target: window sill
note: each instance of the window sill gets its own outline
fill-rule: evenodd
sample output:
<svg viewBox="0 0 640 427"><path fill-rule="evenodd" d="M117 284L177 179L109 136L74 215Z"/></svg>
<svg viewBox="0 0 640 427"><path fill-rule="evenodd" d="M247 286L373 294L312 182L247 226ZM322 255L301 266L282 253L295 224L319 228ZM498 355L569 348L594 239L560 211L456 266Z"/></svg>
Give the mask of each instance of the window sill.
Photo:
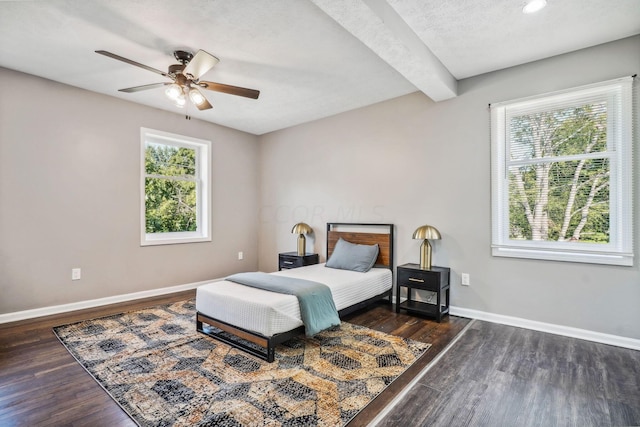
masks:
<svg viewBox="0 0 640 427"><path fill-rule="evenodd" d="M189 243L210 242L212 239L208 236L203 236L190 233L175 233L175 237L170 235L174 233L164 233L160 235L147 234L142 236L140 246L154 246L161 245L182 244Z"/></svg>
<svg viewBox="0 0 640 427"><path fill-rule="evenodd" d="M528 249L508 247L492 247L492 256L545 260L599 264L625 266L633 266L633 254L595 253L568 251L561 251L545 249Z"/></svg>

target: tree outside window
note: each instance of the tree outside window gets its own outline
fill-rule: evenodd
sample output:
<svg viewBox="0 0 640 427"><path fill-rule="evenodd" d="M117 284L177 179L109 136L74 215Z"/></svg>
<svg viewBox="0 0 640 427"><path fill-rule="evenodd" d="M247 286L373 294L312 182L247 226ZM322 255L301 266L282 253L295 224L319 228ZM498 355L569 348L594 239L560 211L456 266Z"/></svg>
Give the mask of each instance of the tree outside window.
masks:
<svg viewBox="0 0 640 427"><path fill-rule="evenodd" d="M145 186L145 207L146 233L197 231L197 207L195 150L187 148L161 144L147 143L145 147L145 167L146 171Z"/></svg>

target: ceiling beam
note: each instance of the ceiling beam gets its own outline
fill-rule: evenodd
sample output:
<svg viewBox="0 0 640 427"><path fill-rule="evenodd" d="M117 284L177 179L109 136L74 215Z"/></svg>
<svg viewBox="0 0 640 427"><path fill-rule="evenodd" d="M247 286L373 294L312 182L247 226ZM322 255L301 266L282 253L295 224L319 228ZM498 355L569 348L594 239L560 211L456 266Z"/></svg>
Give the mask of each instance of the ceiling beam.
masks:
<svg viewBox="0 0 640 427"><path fill-rule="evenodd" d="M408 25L391 5L385 0L350 0L345 2L332 0L310 0L317 6L402 75L419 90L436 102L452 98L457 96L457 81L453 76Z"/></svg>

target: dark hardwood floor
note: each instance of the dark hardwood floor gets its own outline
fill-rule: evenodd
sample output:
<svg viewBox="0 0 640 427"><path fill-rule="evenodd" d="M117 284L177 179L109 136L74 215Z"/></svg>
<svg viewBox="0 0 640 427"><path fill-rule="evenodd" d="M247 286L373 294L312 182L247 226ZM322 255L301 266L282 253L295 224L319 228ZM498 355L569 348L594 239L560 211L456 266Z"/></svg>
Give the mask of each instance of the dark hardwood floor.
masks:
<svg viewBox="0 0 640 427"><path fill-rule="evenodd" d="M357 312L345 318L349 322L405 337L431 343L432 347L424 356L349 423L349 427L364 426L374 421L380 426L624 426L640 425L640 352L586 341L475 320L448 350L381 420L374 419L469 323L468 319L449 316L442 323L393 312L388 304L379 304L368 310ZM194 290L176 294L0 325L0 426L134 426L133 422L62 346L52 332L54 326L192 298Z"/></svg>
<svg viewBox="0 0 640 427"><path fill-rule="evenodd" d="M612 426L640 426L640 351L627 349L503 325L474 321L447 353L422 377L393 409L376 426Z"/></svg>
<svg viewBox="0 0 640 427"><path fill-rule="evenodd" d="M187 299L195 296L195 290L175 294L22 321L10 324L0 325L0 426L135 426L126 414L74 359L59 342L51 330L55 326ZM374 329L416 340L432 343L432 348L416 363L349 423L350 427L367 425L415 376L426 365L465 327L469 320L452 316L440 323L403 314L396 314L388 304L379 304L369 309L348 315L344 320Z"/></svg>
<svg viewBox="0 0 640 427"><path fill-rule="evenodd" d="M366 426L385 408L401 390L458 335L470 321L470 319L452 316L446 316L440 324L432 320L412 316L405 314L396 314L391 305L385 303L379 305L372 309L358 312L343 319L349 322L398 336L432 344L431 348L413 365L391 384L372 402L349 423L347 427Z"/></svg>
<svg viewBox="0 0 640 427"><path fill-rule="evenodd" d="M128 416L74 359L60 343L51 329L55 326L191 298L195 295L195 290L181 293L95 308L0 325L0 426L132 426L136 425Z"/></svg>

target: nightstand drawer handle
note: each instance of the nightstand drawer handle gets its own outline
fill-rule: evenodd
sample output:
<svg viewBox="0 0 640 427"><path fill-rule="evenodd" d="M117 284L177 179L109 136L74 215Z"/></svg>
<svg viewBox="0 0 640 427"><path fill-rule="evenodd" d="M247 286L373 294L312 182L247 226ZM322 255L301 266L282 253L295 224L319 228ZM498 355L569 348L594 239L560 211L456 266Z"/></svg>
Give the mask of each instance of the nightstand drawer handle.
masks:
<svg viewBox="0 0 640 427"><path fill-rule="evenodd" d="M283 261L284 264L292 264L295 262L291 261Z"/></svg>
<svg viewBox="0 0 640 427"><path fill-rule="evenodd" d="M423 279L411 278L411 277L407 279L410 281L415 282L424 283L424 280Z"/></svg>

